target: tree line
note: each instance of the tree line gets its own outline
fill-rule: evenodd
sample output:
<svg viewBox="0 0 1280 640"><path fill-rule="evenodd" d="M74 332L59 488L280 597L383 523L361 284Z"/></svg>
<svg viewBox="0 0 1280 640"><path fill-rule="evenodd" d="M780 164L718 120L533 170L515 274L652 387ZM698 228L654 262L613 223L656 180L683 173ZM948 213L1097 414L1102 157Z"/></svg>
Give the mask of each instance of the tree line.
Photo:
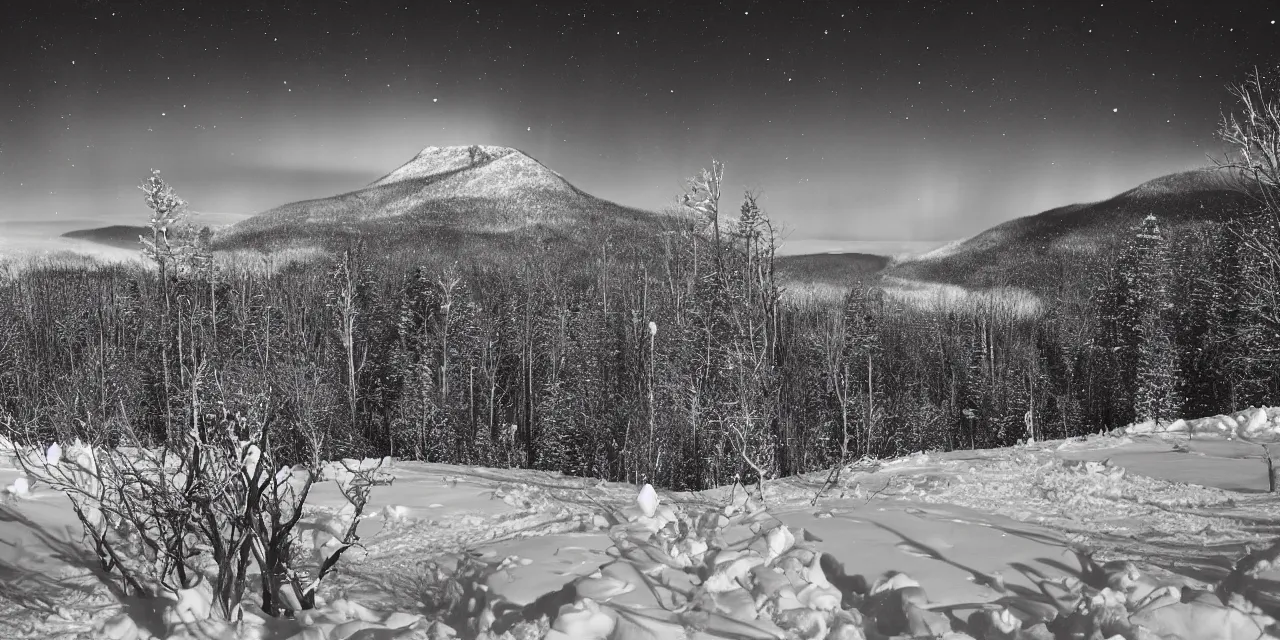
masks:
<svg viewBox="0 0 1280 640"><path fill-rule="evenodd" d="M1097 256L1032 317L994 298L976 307L936 309L901 304L874 287L852 289L839 303L786 295L775 274L776 231L749 191L739 200L723 193L724 167L716 163L689 183L679 214L665 218L656 234L601 241L585 261L552 261L534 251L501 260L434 264L357 239L327 258L279 264L218 259L209 234L179 233L185 202L155 173L142 186L151 217L142 249L151 266L46 263L12 270L0 282L0 416L12 438L33 441L82 439L111 445L161 443L250 405L270 429L278 458L303 463L344 456L382 455L461 464L529 467L689 490L820 470L865 456L884 457L919 451L1007 446L1019 440L1072 437L1137 421L1212 414L1275 401L1279 389L1272 373L1280 362L1280 318L1276 164L1265 154L1276 111L1249 107L1250 99L1275 106L1261 81L1239 87L1243 113L1224 121L1221 133L1234 151L1224 163L1258 199L1258 214L1231 222L1165 228L1153 210L1117 257Z"/></svg>

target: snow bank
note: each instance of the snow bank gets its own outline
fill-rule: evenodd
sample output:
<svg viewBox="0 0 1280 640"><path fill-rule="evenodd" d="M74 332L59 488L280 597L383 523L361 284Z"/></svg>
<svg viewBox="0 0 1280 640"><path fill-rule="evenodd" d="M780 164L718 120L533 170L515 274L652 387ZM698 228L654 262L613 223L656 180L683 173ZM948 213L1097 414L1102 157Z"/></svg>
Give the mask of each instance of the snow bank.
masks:
<svg viewBox="0 0 1280 640"><path fill-rule="evenodd" d="M1146 421L1129 425L1123 428L1124 433L1134 435L1144 434L1181 433L1203 437L1222 437L1228 439L1241 439L1268 442L1280 441L1280 407L1260 407L1247 409L1230 414L1188 420L1180 418L1171 422Z"/></svg>

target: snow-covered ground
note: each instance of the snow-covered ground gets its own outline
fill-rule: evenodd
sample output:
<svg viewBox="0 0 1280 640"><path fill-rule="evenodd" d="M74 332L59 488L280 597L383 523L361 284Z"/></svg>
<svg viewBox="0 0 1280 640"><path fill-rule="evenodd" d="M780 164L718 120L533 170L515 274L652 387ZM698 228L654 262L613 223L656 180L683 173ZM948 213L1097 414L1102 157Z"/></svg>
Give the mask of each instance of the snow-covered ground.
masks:
<svg viewBox="0 0 1280 640"><path fill-rule="evenodd" d="M1280 503L1268 492L1263 443L1275 439L1278 411L1262 410L1161 428L1144 424L1116 434L995 450L933 453L852 465L815 501L829 474L815 474L769 482L762 503L736 486L688 495L656 492L657 504L638 498L636 486L534 472L400 462L391 467L395 482L375 489L360 548L346 556L340 576L325 588L328 621L367 619L360 636L352 624L294 637L413 638L465 637L560 638L874 638L908 634L982 638L1090 638L1089 624L1110 620L1096 637L1144 637L1136 626L1189 640L1256 638L1280 608L1276 578L1265 565L1231 590L1261 605L1257 611L1236 596L1234 608L1212 591L1241 557L1280 535ZM91 555L80 546L79 527L65 499L37 488L0 509L0 637L108 637L101 624L121 612L82 578ZM316 486L307 523L321 522L346 502L332 483ZM12 486L20 473L9 463L0 468L0 486Z"/></svg>
<svg viewBox="0 0 1280 640"><path fill-rule="evenodd" d="M1008 312L1017 317L1027 318L1036 317L1043 313L1043 303L1032 291L1015 287L999 287L983 289L972 289L956 285L916 280L894 276L884 276L880 283L880 288L887 297L899 303L919 309L931 311L997 309Z"/></svg>

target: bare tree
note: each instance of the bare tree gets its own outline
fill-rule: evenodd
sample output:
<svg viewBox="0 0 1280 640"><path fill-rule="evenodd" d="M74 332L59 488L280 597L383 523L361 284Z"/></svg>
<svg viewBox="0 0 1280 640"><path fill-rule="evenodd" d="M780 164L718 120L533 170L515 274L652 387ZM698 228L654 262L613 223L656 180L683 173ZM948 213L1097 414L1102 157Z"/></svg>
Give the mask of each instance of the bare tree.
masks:
<svg viewBox="0 0 1280 640"><path fill-rule="evenodd" d="M455 297L462 279L454 267L450 267L437 277L436 282L440 297L439 312L435 329L439 342L440 354L437 389L439 394L439 407L448 407L450 388L449 379L451 363L450 358L453 349L450 344L450 335L455 315Z"/></svg>
<svg viewBox="0 0 1280 640"><path fill-rule="evenodd" d="M329 415L333 407L331 403L333 391L325 380L322 369L315 364L302 358L296 358L290 366L282 367L279 379L279 387L292 406L293 422L292 429L302 441L304 448L300 453L312 469L321 469L327 453L331 450L330 431L328 427Z"/></svg>
<svg viewBox="0 0 1280 640"><path fill-rule="evenodd" d="M838 404L840 424L839 445L840 456L837 464L833 466L822 488L817 492L812 500L815 505L822 495L832 487L838 485L841 472L848 462L850 441L853 437L850 409L855 391L852 387L854 379L849 369L849 362L846 356L847 335L844 324L845 314L834 310L825 314L826 323L820 335L823 373L827 388Z"/></svg>
<svg viewBox="0 0 1280 640"><path fill-rule="evenodd" d="M358 291L360 284L355 261L350 251L345 251L341 260L336 262L331 273L333 284L331 292L331 306L334 312L335 329L343 350L347 391L348 419L348 428L354 428L357 420L358 382L357 375L359 369L356 357L356 340L357 318L359 314Z"/></svg>
<svg viewBox="0 0 1280 640"><path fill-rule="evenodd" d="M1254 74L1244 82L1228 88L1235 99L1235 111L1222 117L1218 134L1227 147L1225 157L1214 160L1259 206L1262 214L1249 217L1233 227L1242 245L1253 258L1242 264L1241 274L1243 282L1242 301L1250 319L1241 326L1239 338L1250 345L1251 358L1261 357L1263 370L1273 367L1280 358L1280 344L1276 343L1275 336L1280 335L1280 69L1272 76L1255 69Z"/></svg>
<svg viewBox="0 0 1280 640"><path fill-rule="evenodd" d="M1217 135L1229 146L1225 157L1213 159L1219 167L1230 171L1246 181L1247 192L1256 197L1271 216L1273 224L1280 226L1280 79L1265 76L1255 68L1254 75L1242 83L1229 87L1231 94L1235 99L1238 111L1223 115Z"/></svg>

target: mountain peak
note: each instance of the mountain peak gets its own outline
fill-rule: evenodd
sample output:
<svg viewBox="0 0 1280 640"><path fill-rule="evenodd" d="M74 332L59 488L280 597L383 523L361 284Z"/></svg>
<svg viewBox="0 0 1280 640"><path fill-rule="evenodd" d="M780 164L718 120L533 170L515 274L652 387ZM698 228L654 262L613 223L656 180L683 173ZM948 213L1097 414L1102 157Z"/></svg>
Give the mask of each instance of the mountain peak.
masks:
<svg viewBox="0 0 1280 640"><path fill-rule="evenodd" d="M464 191L507 191L515 189L548 189L560 191L573 189L561 176L526 154L514 148L494 145L471 145L467 146L427 146L408 162L370 185L376 187L412 180L434 181L458 178L463 184L458 186Z"/></svg>

